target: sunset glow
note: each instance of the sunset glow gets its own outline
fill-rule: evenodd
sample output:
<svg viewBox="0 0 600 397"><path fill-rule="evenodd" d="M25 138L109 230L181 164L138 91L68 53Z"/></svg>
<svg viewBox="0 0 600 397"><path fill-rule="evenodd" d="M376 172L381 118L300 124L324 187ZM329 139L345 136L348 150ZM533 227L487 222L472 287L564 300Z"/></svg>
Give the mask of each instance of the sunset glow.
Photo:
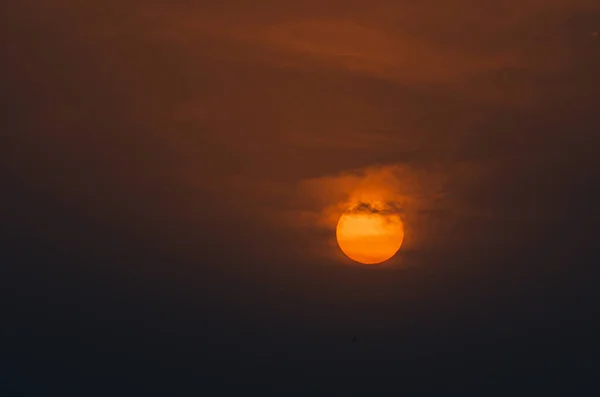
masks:
<svg viewBox="0 0 600 397"><path fill-rule="evenodd" d="M401 247L404 236L404 230L402 222L399 215L395 214L386 214L367 212L362 212L358 213L347 213L342 215L339 220L336 230L336 235L339 247L350 259L363 264L378 264L386 261L395 255Z"/></svg>

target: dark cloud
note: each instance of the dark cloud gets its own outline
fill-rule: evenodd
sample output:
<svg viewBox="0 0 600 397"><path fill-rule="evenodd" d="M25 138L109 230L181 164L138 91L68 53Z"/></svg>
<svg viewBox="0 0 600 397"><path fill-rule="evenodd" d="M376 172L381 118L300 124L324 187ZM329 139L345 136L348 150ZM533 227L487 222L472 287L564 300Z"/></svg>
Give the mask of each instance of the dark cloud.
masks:
<svg viewBox="0 0 600 397"><path fill-rule="evenodd" d="M397 214L403 214L401 203L390 202L378 203L370 203L360 202L348 210L348 213L368 213L384 215Z"/></svg>

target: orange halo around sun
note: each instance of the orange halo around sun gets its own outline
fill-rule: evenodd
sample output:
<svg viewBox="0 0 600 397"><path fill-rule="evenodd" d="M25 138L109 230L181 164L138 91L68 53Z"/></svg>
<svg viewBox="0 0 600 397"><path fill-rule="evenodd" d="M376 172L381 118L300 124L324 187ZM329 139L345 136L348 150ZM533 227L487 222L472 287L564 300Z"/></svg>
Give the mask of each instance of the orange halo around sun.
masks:
<svg viewBox="0 0 600 397"><path fill-rule="evenodd" d="M404 230L402 220L398 214L390 214L379 212L365 211L363 212L352 212L344 213L339 219L336 230L336 236L338 244L343 253L353 260L362 264L379 264L388 260L394 256L399 250L402 244L404 237Z"/></svg>

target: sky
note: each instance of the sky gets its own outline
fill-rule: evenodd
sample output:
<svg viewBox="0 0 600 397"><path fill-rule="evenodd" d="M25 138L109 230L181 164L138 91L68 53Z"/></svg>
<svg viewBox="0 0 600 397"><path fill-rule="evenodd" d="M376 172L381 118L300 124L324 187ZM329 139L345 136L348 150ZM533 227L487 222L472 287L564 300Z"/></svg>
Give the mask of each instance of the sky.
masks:
<svg viewBox="0 0 600 397"><path fill-rule="evenodd" d="M0 5L0 110L0 175L5 189L1 203L6 303L11 314L7 332L13 357L36 363L64 342L62 365L68 367L81 351L133 351L162 367L199 355L253 358L290 357L368 360L447 355L458 350L476 353L482 343L512 346L515 358L533 344L560 346L559 339L584 339L596 329L590 317L598 278L597 220L600 112L600 3L592 0L509 0L501 2L464 0L253 1L126 0L101 2L22 0ZM347 203L377 194L396 204L406 229L402 250L383 267L353 265L336 246L335 226ZM102 350L89 341L100 338Z"/></svg>

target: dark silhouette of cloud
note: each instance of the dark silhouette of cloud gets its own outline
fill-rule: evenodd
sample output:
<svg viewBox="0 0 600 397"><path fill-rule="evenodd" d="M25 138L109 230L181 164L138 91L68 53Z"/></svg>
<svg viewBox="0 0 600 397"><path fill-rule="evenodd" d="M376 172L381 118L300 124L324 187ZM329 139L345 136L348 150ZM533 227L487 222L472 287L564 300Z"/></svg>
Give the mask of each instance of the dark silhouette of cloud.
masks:
<svg viewBox="0 0 600 397"><path fill-rule="evenodd" d="M354 206L347 211L349 213L368 213L384 215L397 214L401 214L404 212L400 203L393 202L373 203L360 202Z"/></svg>

